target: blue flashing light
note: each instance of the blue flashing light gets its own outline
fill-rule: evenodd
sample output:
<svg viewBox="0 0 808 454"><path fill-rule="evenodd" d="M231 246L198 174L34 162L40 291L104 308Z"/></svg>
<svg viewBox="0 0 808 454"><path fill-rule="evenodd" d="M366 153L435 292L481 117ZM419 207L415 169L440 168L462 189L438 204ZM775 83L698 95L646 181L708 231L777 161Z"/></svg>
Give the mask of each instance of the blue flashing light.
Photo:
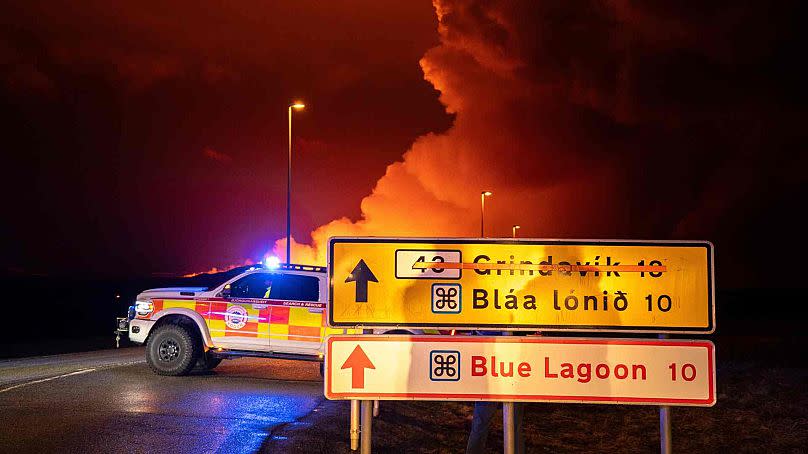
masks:
<svg viewBox="0 0 808 454"><path fill-rule="evenodd" d="M264 262L266 267L270 269L276 269L280 268L280 260L278 257L274 256L270 256L266 257Z"/></svg>

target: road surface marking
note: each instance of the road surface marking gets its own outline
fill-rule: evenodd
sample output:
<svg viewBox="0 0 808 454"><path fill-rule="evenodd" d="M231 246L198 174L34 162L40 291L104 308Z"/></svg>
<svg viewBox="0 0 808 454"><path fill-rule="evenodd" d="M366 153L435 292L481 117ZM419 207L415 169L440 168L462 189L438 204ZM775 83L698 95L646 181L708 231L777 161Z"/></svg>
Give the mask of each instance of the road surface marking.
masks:
<svg viewBox="0 0 808 454"><path fill-rule="evenodd" d="M17 384L0 390L0 394L11 390L30 385L49 381L70 376L82 374L92 372L98 369L96 368L91 368L87 369L83 369L69 373L47 378Z"/></svg>

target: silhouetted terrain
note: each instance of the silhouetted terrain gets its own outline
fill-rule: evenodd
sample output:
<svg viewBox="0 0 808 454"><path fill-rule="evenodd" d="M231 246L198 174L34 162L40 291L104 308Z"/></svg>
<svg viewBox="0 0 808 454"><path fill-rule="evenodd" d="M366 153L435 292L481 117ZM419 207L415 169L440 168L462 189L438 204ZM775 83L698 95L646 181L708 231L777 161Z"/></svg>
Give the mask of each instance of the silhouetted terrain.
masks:
<svg viewBox="0 0 808 454"><path fill-rule="evenodd" d="M242 272L245 266L213 275L204 274L189 278L101 278L33 276L27 277L17 277L3 276L0 281L3 291L4 316L0 322L0 357L15 357L83 351L114 346L115 317L126 316L127 309L134 301L137 294L145 289L172 286L209 286Z"/></svg>

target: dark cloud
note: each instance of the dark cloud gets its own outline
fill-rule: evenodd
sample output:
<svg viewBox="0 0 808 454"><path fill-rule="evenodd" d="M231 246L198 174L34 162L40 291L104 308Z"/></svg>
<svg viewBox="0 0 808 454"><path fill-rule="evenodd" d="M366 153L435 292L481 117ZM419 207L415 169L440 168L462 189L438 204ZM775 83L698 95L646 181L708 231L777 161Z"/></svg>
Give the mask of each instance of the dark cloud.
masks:
<svg viewBox="0 0 808 454"><path fill-rule="evenodd" d="M212 148L206 147L203 151L203 155L207 158L220 163L225 164L230 164L233 160L232 156L222 152L216 150Z"/></svg>
<svg viewBox="0 0 808 454"><path fill-rule="evenodd" d="M446 127L448 119L416 64L425 49L437 43L433 10L428 2L407 2L392 7L371 0L268 2L160 2L112 3L92 0L80 3L59 1L2 2L0 20L0 107L5 169L15 169L0 184L4 205L14 219L0 226L4 265L25 269L86 272L193 272L262 255L285 229L287 129L286 107L293 98L304 98L308 107L295 115L294 212L293 231L306 232L336 216L358 214L357 200L367 193L387 164L399 157L413 138L427 131ZM203 157L205 148L231 156L230 165ZM329 146L307 148L300 139Z"/></svg>
<svg viewBox="0 0 808 454"><path fill-rule="evenodd" d="M437 0L433 3L360 1L310 2L169 3L15 2L0 19L0 67L8 142L21 151L7 167L18 169L2 192L19 194L7 204L25 220L4 227L5 237L23 237L8 247L13 266L39 262L69 237L68 253L80 257L86 269L104 261L123 262L131 270L199 270L261 254L284 232L287 104L294 96L306 99L307 109L295 113L294 235L302 243L294 257L322 263L328 235L478 235L479 190L493 190L485 219L489 235L506 236L517 222L524 237L704 238L717 243L720 279L725 285L784 285L775 272L752 264L792 262L800 248L766 246L766 238L800 238L802 225L794 221L806 196L804 128L807 100L801 64L804 6L797 2L727 1L687 4L669 2ZM216 156L224 150L233 160L225 167Z"/></svg>
<svg viewBox="0 0 808 454"><path fill-rule="evenodd" d="M54 96L56 89L54 82L37 68L30 64L15 64L5 72L5 87L7 91L15 93L19 95L31 95Z"/></svg>
<svg viewBox="0 0 808 454"><path fill-rule="evenodd" d="M492 235L507 236L513 223L521 224L525 235L552 237L682 238L715 240L728 276L741 267L739 260L763 259L760 249L745 248L743 243L758 241L763 231L757 218L764 217L788 232L797 233L777 204L758 201L805 195L804 154L799 153L805 109L793 101L806 93L799 79L775 73L789 54L781 46L797 51L790 39L796 29L783 28L797 12L790 8L755 2L677 6L664 3L642 5L626 2L580 1L553 2L448 0L435 2L442 44L428 51L420 62L426 77L441 94L440 99L456 117L447 133L421 136L399 162L392 164L362 205L362 218L355 223L343 218L322 227L313 233L314 249L301 248L300 253L323 261L325 240L332 235L478 235L479 191L492 189L486 222ZM728 284L761 285L770 281L771 273L759 272L753 283L734 274Z"/></svg>

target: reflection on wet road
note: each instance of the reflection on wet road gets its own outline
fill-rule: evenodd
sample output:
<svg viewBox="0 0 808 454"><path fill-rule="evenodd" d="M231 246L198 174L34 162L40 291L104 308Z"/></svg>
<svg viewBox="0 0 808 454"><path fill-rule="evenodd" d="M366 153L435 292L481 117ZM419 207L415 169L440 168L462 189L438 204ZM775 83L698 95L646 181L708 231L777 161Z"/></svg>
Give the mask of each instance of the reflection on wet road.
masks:
<svg viewBox="0 0 808 454"><path fill-rule="evenodd" d="M322 398L322 385L317 363L259 359L240 359L223 362L215 371L186 377L163 377L153 374L142 360L142 348L84 354L0 362L0 451L27 452L254 452L258 450L274 425L292 422L310 412Z"/></svg>

